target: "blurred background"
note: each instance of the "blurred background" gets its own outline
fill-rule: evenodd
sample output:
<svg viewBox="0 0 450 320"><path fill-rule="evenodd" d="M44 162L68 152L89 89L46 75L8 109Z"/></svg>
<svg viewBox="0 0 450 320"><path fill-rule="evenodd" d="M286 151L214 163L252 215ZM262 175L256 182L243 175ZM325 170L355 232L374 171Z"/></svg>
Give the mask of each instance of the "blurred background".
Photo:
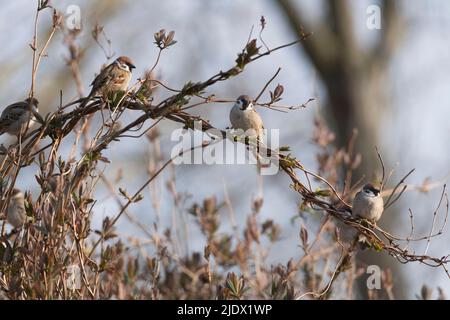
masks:
<svg viewBox="0 0 450 320"><path fill-rule="evenodd" d="M173 88L180 88L189 81L201 81L233 65L236 55L244 47L253 24L257 35L262 14L268 22L262 37L271 48L298 39L300 27L314 34L303 44L278 51L248 66L243 74L209 89L219 98L233 99L244 93L255 97L278 68L283 69L273 84L282 83L285 89L283 103L299 105L313 97L317 99L305 108L287 114L260 109L266 128L280 128L280 145L290 145L293 154L310 170L317 170L316 149L312 142L315 115L320 113L337 135L336 146L344 146L354 127L359 129L357 148L364 158L358 173L368 181L380 170L374 146L378 147L389 169L395 167L390 187L411 169L417 169L408 182L420 186L426 178L442 183L447 182L450 171L450 89L450 3L444 0L374 1L259 0L255 1L231 0L215 1L199 0L95 1L54 0L54 7L64 13L71 4L81 7L82 30L75 42L85 50L80 64L84 93L103 63L109 63L102 49L92 38L91 32L97 22L111 41L111 53L131 56L137 68L134 74L134 81L153 65L158 53L152 35L161 29L174 30L177 43L164 52L156 71L157 77ZM262 219L271 218L282 226L282 240L272 248L269 261L283 263L302 254L297 245L299 221L291 221L298 213L299 198L289 188L289 179L283 175L259 177L251 165L182 165L173 167L155 182L161 189L161 206L152 203L150 195L130 209L149 230L155 221L169 227L176 219L186 219L190 242L182 245L184 252L203 249L203 239L196 237L196 227L183 210L214 193L220 201L229 196L239 225L243 225L254 198L263 194ZM35 2L27 0L3 2L0 14L0 42L4 44L0 54L0 103L2 107L26 97L30 88L32 52L28 45L32 42ZM40 101L42 115L55 110L62 90L64 103L77 98L76 85L66 61L69 53L62 33L57 33L39 70L36 95ZM415 211L415 235L427 235L431 226L431 220L442 190L436 187L427 193L406 192L400 201L386 211L379 224L389 232L406 238L410 230L408 207ZM379 253L366 253L360 257L362 262L392 269L395 298L414 298L424 283L432 287L441 286L450 295L449 279L443 271L418 264L402 265L392 258ZM106 168L105 174L114 177L120 169L124 177L114 187L124 186L133 194L146 180L149 147L139 139L127 139L125 143L115 143L105 154L113 163ZM228 114L232 104L213 104L192 110L220 129L229 126ZM104 217L117 213L118 207L105 185L99 183L93 223L98 226ZM178 125L165 121L160 126L162 155L167 159L174 144L169 135ZM438 258L449 253L450 232L447 228L442 236L432 241L429 254ZM32 166L21 172L18 185L32 192L38 187L34 178L37 168ZM183 202L175 204L169 190L163 186L165 179L174 173L176 177L176 189L182 196ZM38 29L41 45L51 29L51 16L49 11L42 15ZM124 236L141 234L125 218L118 223L118 232ZM371 4L380 7L380 29L369 29L367 22L373 14ZM305 225L314 229L318 217L303 217ZM412 247L418 255L424 252L426 242ZM228 216L223 214L223 228L230 228ZM7 145L12 139L2 135L0 142ZM159 90L158 99L170 94ZM365 298L362 289L357 296Z"/></svg>

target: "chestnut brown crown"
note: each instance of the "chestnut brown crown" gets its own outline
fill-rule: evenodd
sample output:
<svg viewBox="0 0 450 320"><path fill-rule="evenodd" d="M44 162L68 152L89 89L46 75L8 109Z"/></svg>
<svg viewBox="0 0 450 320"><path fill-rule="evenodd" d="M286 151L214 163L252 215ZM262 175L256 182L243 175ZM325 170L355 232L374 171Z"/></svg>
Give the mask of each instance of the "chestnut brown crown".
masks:
<svg viewBox="0 0 450 320"><path fill-rule="evenodd" d="M126 56L121 56L116 59L119 63L128 65L130 69L130 70L134 68L136 68L134 64L131 59L132 58L130 58Z"/></svg>

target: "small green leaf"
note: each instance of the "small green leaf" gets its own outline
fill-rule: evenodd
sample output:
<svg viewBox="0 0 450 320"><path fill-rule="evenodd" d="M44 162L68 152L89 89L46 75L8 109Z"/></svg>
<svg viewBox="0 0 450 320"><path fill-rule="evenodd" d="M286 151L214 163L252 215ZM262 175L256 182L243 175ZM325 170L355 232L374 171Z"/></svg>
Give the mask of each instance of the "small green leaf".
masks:
<svg viewBox="0 0 450 320"><path fill-rule="evenodd" d="M331 191L327 189L322 190L318 189L320 190L315 191L315 195L321 197L330 197L331 195Z"/></svg>

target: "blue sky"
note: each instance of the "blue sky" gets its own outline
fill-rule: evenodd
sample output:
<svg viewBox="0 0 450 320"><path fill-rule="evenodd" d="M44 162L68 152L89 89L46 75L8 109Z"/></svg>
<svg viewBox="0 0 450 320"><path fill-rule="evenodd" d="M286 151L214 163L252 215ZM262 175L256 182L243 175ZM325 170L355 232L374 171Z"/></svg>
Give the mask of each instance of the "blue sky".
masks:
<svg viewBox="0 0 450 320"><path fill-rule="evenodd" d="M157 51L153 43L153 33L162 28L176 31L177 44L164 53L157 71L164 81L174 87L180 87L189 80L198 81L232 65L236 55L245 43L252 25L257 25L260 16L264 15L268 23L263 37L272 47L295 39L275 6L269 1L199 1L96 1L95 10L85 10L88 1L54 1L57 8L64 11L71 4L80 5L85 29L80 36L80 41L87 49L81 72L86 91L94 75L106 60L100 48L91 40L90 31L95 21L103 25L116 53L132 56L137 67L135 77L142 76L144 70L153 64ZM390 110L379 125L383 127L380 139L380 148L388 153L391 161L399 163L394 178L398 178L411 168L417 168L409 182L420 185L425 178L448 181L450 170L450 89L450 27L450 3L446 1L402 1L402 15L405 27L401 45L390 63L389 98ZM314 96L314 90L318 91L320 100L326 100L325 92L314 70L306 58L300 59L297 48L288 48L250 65L241 76L216 86L213 91L218 97L233 98L243 93L255 96L279 66L283 69L277 81L285 86L284 102L299 105ZM7 44L0 53L0 82L1 104L5 105L24 98L30 87L31 51L28 47L32 37L34 8L28 0L19 0L3 3L0 15L0 43ZM240 223L244 223L250 208L251 199L261 192L255 170L250 166L181 166L175 168L178 191L190 193L189 204L215 193L223 200L225 182ZM266 177L263 182L264 205L261 218L272 218L283 226L283 241L273 248L272 261L285 263L294 253L288 249L299 250L292 243L298 243L298 225L290 225L289 220L296 214L298 202L295 193L287 192L289 181L284 177ZM262 110L261 114L267 128L281 128L280 137L282 145L290 145L294 154L307 167L315 169L315 148L312 144L313 118L318 109L314 103L308 108L286 114ZM50 46L49 57L43 60L38 79L38 96L44 103L43 110L48 113L56 107L60 89L64 89L64 96L67 101L76 95L71 83L58 83L59 77L66 77L70 70L65 66L64 57L67 53L59 34ZM124 184L134 191L145 179L145 154L147 150L140 140L129 139L126 143L114 144L107 153L113 164L105 172L112 174L121 166L124 170ZM409 231L408 207L415 210L418 234L427 233L434 208L440 196L440 189L435 189L426 195L409 192L399 202L403 228L394 232L400 235L407 235ZM425 282L432 286L440 285L448 290L448 279L442 270L435 270L416 264L409 264L402 267L405 273L411 276L411 299ZM380 31L370 31L365 27L366 9L371 1L354 1L355 32L368 47ZM220 128L228 127L229 105L220 104L194 110ZM98 223L104 215L116 212L115 202L107 196L106 190L100 189L99 196L105 199L96 209L94 222ZM149 227L156 218L147 199L131 209ZM161 216L161 222L169 226L175 214L170 195L163 189L162 211L169 213ZM432 243L429 253L439 256L448 254L450 235L449 231L443 237ZM312 21L322 15L321 2L308 0L301 3ZM36 168L31 167L23 171L19 183L21 187L32 190L37 187L33 177ZM176 126L168 121L161 124L163 152L168 155L172 146L167 137ZM124 3L105 21L104 13L113 8L106 3ZM203 239L193 239L189 249L200 249ZM119 225L124 234L133 230L125 220ZM49 15L42 18L39 31L44 34ZM215 177L204 184L206 177ZM419 254L424 248L420 246L416 249ZM2 137L1 143L7 143L6 137ZM224 225L229 224L224 213Z"/></svg>

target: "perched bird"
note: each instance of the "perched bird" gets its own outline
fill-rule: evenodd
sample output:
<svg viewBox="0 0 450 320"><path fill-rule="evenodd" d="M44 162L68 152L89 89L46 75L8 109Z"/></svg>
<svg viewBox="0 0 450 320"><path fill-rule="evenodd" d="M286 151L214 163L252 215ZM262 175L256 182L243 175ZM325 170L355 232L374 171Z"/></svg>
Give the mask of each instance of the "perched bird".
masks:
<svg viewBox="0 0 450 320"><path fill-rule="evenodd" d="M260 116L254 108L253 103L250 97L246 95L241 95L236 101L230 112L230 121L233 129L240 129L244 131L248 137L255 136L261 139L263 135L263 128L264 130L263 122Z"/></svg>
<svg viewBox="0 0 450 320"><path fill-rule="evenodd" d="M376 188L371 184L366 184L356 195L353 201L353 205L352 212L355 217L360 217L371 221L376 222L380 219L384 209L384 203L383 199L380 194L380 190Z"/></svg>
<svg viewBox="0 0 450 320"><path fill-rule="evenodd" d="M6 107L3 111L0 117L0 134L7 133L11 135L19 136L20 133L24 133L28 125L28 129L34 126L37 122L34 113L38 113L38 100L34 98L27 98L26 100L12 104Z"/></svg>
<svg viewBox="0 0 450 320"><path fill-rule="evenodd" d="M256 147L249 144L248 149L251 150L256 160L257 167L260 174L262 173L262 169L270 167L270 158L266 152L267 150L264 144L264 127L262 119L254 107L252 99L247 95L240 95L231 110L229 116L232 127L235 130L243 130L246 137L252 138L256 138Z"/></svg>
<svg viewBox="0 0 450 320"><path fill-rule="evenodd" d="M13 189L10 199L10 202L7 209L7 220L14 228L18 228L22 226L26 220L26 214L24 194L18 189Z"/></svg>
<svg viewBox="0 0 450 320"><path fill-rule="evenodd" d="M91 84L92 88L90 93L80 106L80 107L84 107L89 101L89 100L98 95L101 95L105 97L120 91L128 91L128 86L132 76L132 70L135 66L130 58L125 56L120 56L113 62L104 68L95 78Z"/></svg>

